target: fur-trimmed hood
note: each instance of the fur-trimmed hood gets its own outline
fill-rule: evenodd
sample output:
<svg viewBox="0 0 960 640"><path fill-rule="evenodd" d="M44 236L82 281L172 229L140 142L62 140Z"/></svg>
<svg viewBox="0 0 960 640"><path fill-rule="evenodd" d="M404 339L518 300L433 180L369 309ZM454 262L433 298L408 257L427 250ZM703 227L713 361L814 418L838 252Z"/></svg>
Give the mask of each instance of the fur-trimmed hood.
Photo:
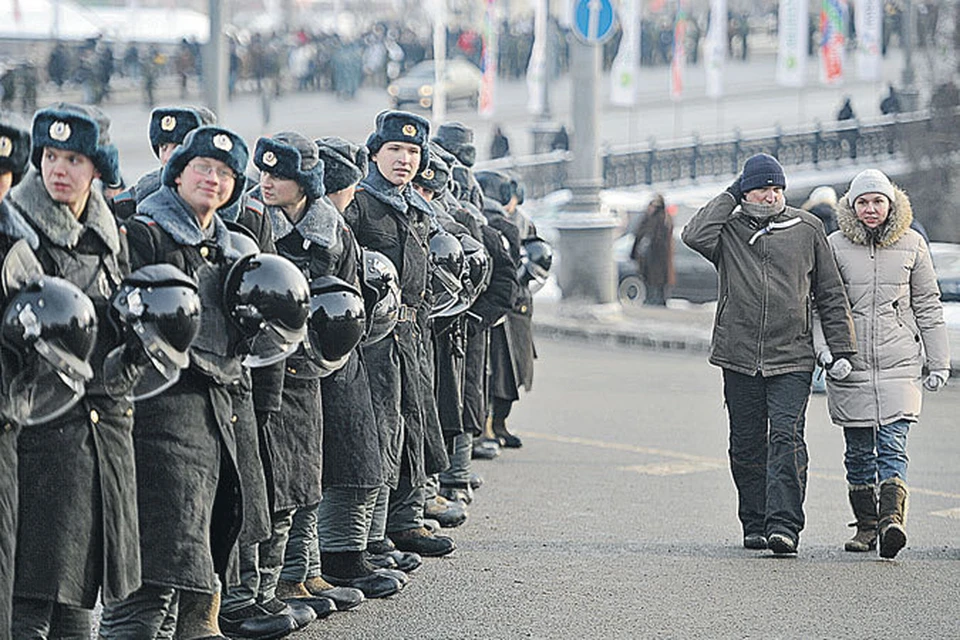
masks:
<svg viewBox="0 0 960 640"><path fill-rule="evenodd" d="M876 232L872 232L857 218L853 205L845 194L840 200L837 207L837 221L840 232L854 244L865 246L874 243L880 247L890 246L899 240L910 227L913 220L912 206L906 193L894 184L894 192L895 196L886 222L878 228Z"/></svg>
<svg viewBox="0 0 960 640"><path fill-rule="evenodd" d="M91 229L105 244L113 255L120 253L120 242L115 219L107 203L98 189L92 186L85 210L85 221L82 223L76 219L69 207L52 199L43 184L42 177L38 171L31 171L19 185L10 192L8 199L11 205L36 229L54 244L69 250L76 247L85 229Z"/></svg>

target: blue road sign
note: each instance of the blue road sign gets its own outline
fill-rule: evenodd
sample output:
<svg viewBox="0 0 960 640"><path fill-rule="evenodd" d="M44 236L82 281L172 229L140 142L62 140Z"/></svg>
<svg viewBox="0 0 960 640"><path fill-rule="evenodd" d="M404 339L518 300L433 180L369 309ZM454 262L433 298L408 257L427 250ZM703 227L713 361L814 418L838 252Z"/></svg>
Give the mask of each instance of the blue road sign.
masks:
<svg viewBox="0 0 960 640"><path fill-rule="evenodd" d="M577 0L574 12L573 30L576 36L582 41L589 44L599 44L605 41L613 34L614 10L610 0Z"/></svg>

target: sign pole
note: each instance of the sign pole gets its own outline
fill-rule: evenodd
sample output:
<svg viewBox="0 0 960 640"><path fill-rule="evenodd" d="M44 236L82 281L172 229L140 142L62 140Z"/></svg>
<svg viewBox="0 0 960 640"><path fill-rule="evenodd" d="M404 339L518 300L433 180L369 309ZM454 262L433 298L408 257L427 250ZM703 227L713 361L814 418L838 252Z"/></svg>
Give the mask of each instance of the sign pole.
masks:
<svg viewBox="0 0 960 640"><path fill-rule="evenodd" d="M571 199L560 218L558 228L560 235L560 263L559 282L563 300L592 304L606 304L616 302L616 275L612 252L616 221L608 214L601 211L599 193L603 185L601 161L598 142L598 118L601 110L599 84L601 73L602 42L612 31L613 11L609 0L578 0L575 10L574 32L578 37L571 45L572 128L570 151L571 155L565 187L571 190Z"/></svg>

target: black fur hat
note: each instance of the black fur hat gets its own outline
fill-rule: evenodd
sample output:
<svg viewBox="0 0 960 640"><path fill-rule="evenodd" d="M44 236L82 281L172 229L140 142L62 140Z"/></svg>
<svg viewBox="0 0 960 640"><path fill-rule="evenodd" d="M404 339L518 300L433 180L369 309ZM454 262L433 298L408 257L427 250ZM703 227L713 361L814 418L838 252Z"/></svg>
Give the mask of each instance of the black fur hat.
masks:
<svg viewBox="0 0 960 640"><path fill-rule="evenodd" d="M440 125L433 140L439 144L447 151L452 154L463 164L468 167L472 167L476 159L476 149L474 145L474 130L459 122L451 122Z"/></svg>
<svg viewBox="0 0 960 640"><path fill-rule="evenodd" d="M519 199L519 183L512 177L504 173L497 171L480 171L475 174L476 179L480 185L484 196L491 198L502 205L509 203L512 197L517 196Z"/></svg>
<svg viewBox="0 0 960 640"><path fill-rule="evenodd" d="M233 193L224 207L231 205L242 195L246 183L244 173L249 157L248 147L239 135L230 130L214 126L202 126L189 132L179 147L172 154L162 173L163 185L176 188L176 179L192 159L198 157L206 157L222 161L230 167L236 175Z"/></svg>
<svg viewBox="0 0 960 640"><path fill-rule="evenodd" d="M53 107L44 108L36 112L32 126L32 146L31 161L35 168L40 169L43 149L49 147L76 152L89 158L100 174L100 178L104 185L113 186L120 183L119 162L118 152L115 146L109 143L106 128L97 123L98 116L108 124L109 122L101 112L94 114L83 106L66 103L61 103Z"/></svg>
<svg viewBox="0 0 960 640"><path fill-rule="evenodd" d="M180 145L188 132L199 127L203 124L199 113L192 108L178 107L162 107L153 109L150 116L149 135L151 145L156 156L159 157L159 148L164 144L171 143Z"/></svg>
<svg viewBox="0 0 960 640"><path fill-rule="evenodd" d="M403 142L418 145L421 149L421 159L418 171L425 168L429 158L427 145L430 131L430 125L429 121L418 115L405 111L388 110L380 112L376 119L376 129L368 138L366 145L371 155L376 154L385 142Z"/></svg>
<svg viewBox="0 0 960 640"><path fill-rule="evenodd" d="M24 176L28 166L31 150L30 133L22 127L15 124L7 116L0 116L0 173L8 171L12 173L12 186L17 185Z"/></svg>
<svg viewBox="0 0 960 640"><path fill-rule="evenodd" d="M413 178L413 182L438 194L442 193L446 186L450 177L450 166L436 154L431 151L427 167L421 171Z"/></svg>
<svg viewBox="0 0 960 640"><path fill-rule="evenodd" d="M358 145L339 137L331 136L316 140L319 156L324 161L324 174L323 179L326 193L335 193L360 182L366 175L369 158L369 153L366 147Z"/></svg>
<svg viewBox="0 0 960 640"><path fill-rule="evenodd" d="M297 133L291 132L284 132L275 135L271 138L259 138L256 144L254 154L254 164L259 170L280 178L296 181L304 191L308 199L314 200L326 194L324 183L325 163L320 159L316 143Z"/></svg>

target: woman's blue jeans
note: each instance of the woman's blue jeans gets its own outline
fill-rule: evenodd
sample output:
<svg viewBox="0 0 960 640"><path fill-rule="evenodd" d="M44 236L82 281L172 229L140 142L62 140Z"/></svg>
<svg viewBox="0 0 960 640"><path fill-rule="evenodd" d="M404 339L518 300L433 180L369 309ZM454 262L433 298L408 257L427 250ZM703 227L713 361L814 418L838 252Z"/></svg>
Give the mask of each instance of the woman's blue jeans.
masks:
<svg viewBox="0 0 960 640"><path fill-rule="evenodd" d="M847 482L851 485L875 485L894 477L899 478L905 482L908 463L906 447L910 421L900 420L876 428L864 427L844 427L844 435L846 446L844 459Z"/></svg>

